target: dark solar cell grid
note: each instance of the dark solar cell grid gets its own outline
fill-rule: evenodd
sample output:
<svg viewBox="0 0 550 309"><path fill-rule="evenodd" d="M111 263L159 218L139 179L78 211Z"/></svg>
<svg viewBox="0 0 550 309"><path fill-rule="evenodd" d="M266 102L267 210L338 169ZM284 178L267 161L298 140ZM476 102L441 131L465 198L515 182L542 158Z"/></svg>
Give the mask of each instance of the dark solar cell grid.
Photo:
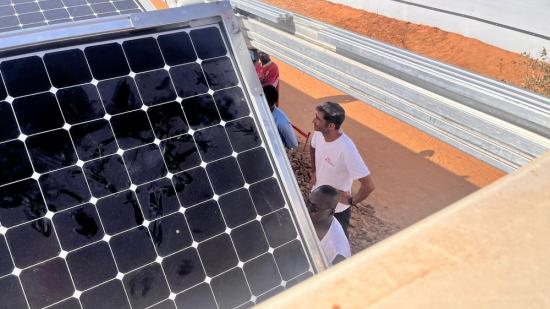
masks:
<svg viewBox="0 0 550 309"><path fill-rule="evenodd" d="M94 18L114 15L143 12L143 10L136 0L132 0L2 0L0 3L0 32L4 32L18 30L40 26L48 25Z"/></svg>
<svg viewBox="0 0 550 309"><path fill-rule="evenodd" d="M0 60L0 299L11 308L36 308L53 305L57 308L173 308L228 308L253 304L284 288L288 282L312 270L275 174L220 32L216 26L198 29L68 48L38 55L27 55ZM56 0L46 0L37 4L55 8ZM34 2L16 7L22 11L32 7ZM79 6L85 0L62 0ZM117 3L123 9L130 4Z"/></svg>

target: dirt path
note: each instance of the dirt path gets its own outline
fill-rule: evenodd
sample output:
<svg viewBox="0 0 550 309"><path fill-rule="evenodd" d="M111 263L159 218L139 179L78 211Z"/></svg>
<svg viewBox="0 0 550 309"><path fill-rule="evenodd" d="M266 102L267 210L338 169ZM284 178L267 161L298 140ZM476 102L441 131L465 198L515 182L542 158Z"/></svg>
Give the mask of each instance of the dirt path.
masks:
<svg viewBox="0 0 550 309"><path fill-rule="evenodd" d="M437 28L416 24L387 17L323 0L265 0L265 2L302 15L362 34L371 38L441 61L464 68L473 72L498 80L507 82L523 88L526 75L533 74L527 57L492 46L475 39L470 38L457 34L444 31Z"/></svg>
<svg viewBox="0 0 550 309"><path fill-rule="evenodd" d="M418 221L499 178L503 173L456 149L345 94L274 58L279 65L281 78L281 95L280 104L294 124L305 131L311 131L314 109L317 104L329 100L341 103L346 111L347 117L342 129L353 139L372 173L377 189L353 214L351 235L354 252L361 250L407 226Z"/></svg>

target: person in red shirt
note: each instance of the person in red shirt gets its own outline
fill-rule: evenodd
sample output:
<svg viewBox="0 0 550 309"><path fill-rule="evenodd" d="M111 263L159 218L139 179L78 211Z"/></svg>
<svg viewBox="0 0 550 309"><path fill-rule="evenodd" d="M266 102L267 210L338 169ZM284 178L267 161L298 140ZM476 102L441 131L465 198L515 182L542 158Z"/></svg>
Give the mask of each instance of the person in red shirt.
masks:
<svg viewBox="0 0 550 309"><path fill-rule="evenodd" d="M259 75L260 82L262 83L262 86L271 85L275 87L279 92L279 70L277 64L271 61L270 57L267 53L263 52L259 52L259 58L262 65L261 73Z"/></svg>

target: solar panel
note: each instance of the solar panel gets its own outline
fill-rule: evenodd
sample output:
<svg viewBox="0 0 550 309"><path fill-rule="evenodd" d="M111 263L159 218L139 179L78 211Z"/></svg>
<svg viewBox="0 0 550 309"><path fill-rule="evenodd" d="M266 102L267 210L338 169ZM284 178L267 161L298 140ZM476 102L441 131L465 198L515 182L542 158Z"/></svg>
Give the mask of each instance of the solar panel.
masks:
<svg viewBox="0 0 550 309"><path fill-rule="evenodd" d="M0 32L4 32L34 27L47 25L115 15L133 13L144 11L139 3L133 0L28 0L0 0Z"/></svg>
<svg viewBox="0 0 550 309"><path fill-rule="evenodd" d="M23 47L6 50L0 57L0 298L7 308L147 308L230 308L253 305L305 279L323 267L314 233L307 224L296 186L289 178L288 162L278 157L285 152L277 139L269 139L275 131L265 102L259 100L259 83L250 78L254 72L245 48L241 35L227 31L227 19L212 19L208 14L228 16L230 8L219 11L217 4L204 4L186 8L185 20L181 9L137 15L147 25L140 31L113 34L96 39L91 28L75 41L44 45L31 51ZM180 21L166 30L147 20ZM201 17L205 20L197 25L184 22ZM200 12L197 17L188 12Z"/></svg>

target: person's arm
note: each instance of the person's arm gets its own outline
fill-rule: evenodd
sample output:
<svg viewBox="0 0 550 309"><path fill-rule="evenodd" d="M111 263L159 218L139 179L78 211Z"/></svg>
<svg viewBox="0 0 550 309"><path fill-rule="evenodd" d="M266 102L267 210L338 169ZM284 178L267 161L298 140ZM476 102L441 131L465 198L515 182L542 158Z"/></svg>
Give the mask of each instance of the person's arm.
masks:
<svg viewBox="0 0 550 309"><path fill-rule="evenodd" d="M346 166L352 178L358 180L360 183L360 188L356 194L344 194L341 197L341 203L347 204L356 205L364 200L373 192L375 188L373 180L371 174L354 145L353 144L351 149L345 153L345 158Z"/></svg>
<svg viewBox="0 0 550 309"><path fill-rule="evenodd" d="M316 181L316 170L315 155L314 138L314 134L312 134L312 138L311 138L309 150L310 154L310 164L311 168L310 175L310 185L313 186L315 185Z"/></svg>
<svg viewBox="0 0 550 309"><path fill-rule="evenodd" d="M295 149L298 147L297 138L289 121L287 124L284 124L278 125L279 133L283 142L284 146L288 149Z"/></svg>
<svg viewBox="0 0 550 309"><path fill-rule="evenodd" d="M375 187L373 180L371 175L368 175L357 180L361 183L359 190L356 194L351 196L351 197L346 204L356 205L364 200L374 191Z"/></svg>
<svg viewBox="0 0 550 309"><path fill-rule="evenodd" d="M298 141L295 133L293 127L292 129L292 125L289 123L287 135L287 141L289 150L290 149L297 149L298 147Z"/></svg>

